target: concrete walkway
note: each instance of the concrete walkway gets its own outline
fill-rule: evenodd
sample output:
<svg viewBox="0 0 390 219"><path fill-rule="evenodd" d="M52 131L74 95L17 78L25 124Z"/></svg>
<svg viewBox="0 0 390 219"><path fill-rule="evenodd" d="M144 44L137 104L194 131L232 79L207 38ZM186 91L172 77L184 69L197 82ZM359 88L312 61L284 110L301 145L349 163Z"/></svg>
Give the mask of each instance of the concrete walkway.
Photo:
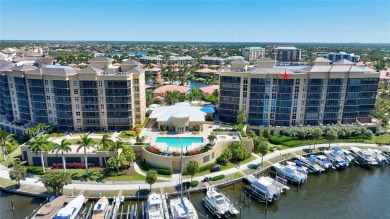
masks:
<svg viewBox="0 0 390 219"><path fill-rule="evenodd" d="M63 189L67 189L74 190L72 189L83 190L100 190L104 191L109 190L138 190L139 188L144 189L149 189L149 185L144 182L136 181L131 182L121 182L99 183L98 182L74 183L68 185ZM256 159L250 162L245 165L242 165L238 168L233 168L205 175L204 176L194 177L194 180L200 181L206 177L211 177L222 174L227 175L239 172L241 173L248 168L249 165L257 164L262 161L260 156L256 156ZM282 156L286 154L290 154L305 149L313 148L313 145L306 145L308 146L303 146L284 150L271 153L264 156L264 162L274 158ZM376 144L350 143L336 143L331 145L332 147L343 146L348 146L346 147L354 146L375 147L386 148L387 151L390 151L390 146L380 146ZM27 177L21 181L21 184L39 187L44 187L44 186L40 179L36 178ZM160 182L153 184L153 188L173 187L177 185L179 181L173 180L165 182ZM10 169L0 165L0 178L10 179L9 174ZM315 148L324 147L328 147L330 144L317 144ZM188 179L185 181L189 181Z"/></svg>

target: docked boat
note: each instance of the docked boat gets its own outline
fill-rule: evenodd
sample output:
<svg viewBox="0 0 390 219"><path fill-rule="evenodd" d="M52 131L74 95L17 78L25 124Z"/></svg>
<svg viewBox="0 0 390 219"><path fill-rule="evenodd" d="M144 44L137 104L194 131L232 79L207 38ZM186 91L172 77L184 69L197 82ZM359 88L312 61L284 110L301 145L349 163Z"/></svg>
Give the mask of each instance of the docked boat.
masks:
<svg viewBox="0 0 390 219"><path fill-rule="evenodd" d="M164 219L165 214L164 213L163 203L162 200L161 196L153 192L153 193L149 195L145 208L146 218L149 219Z"/></svg>
<svg viewBox="0 0 390 219"><path fill-rule="evenodd" d="M343 169L349 166L349 162L341 157L338 153L333 150L323 151L323 153L332 163L332 165L338 169Z"/></svg>
<svg viewBox="0 0 390 219"><path fill-rule="evenodd" d="M239 213L238 211L231 202L224 194L217 191L214 186L207 187L207 189L206 195L203 199L205 206L211 213L219 218L223 217L227 217L231 215L234 215Z"/></svg>
<svg viewBox="0 0 390 219"><path fill-rule="evenodd" d="M172 219L198 219L198 215L193 205L188 199L188 198L183 196L178 198L172 199L170 201L170 206Z"/></svg>
<svg viewBox="0 0 390 219"><path fill-rule="evenodd" d="M332 149L333 152L337 154L342 158L348 162L349 164L350 165L354 163L355 162L355 158L352 155L348 150L341 149L337 147L336 147Z"/></svg>
<svg viewBox="0 0 390 219"><path fill-rule="evenodd" d="M298 171L296 167L288 165L284 165L279 163L276 163L272 165L272 166L278 174L279 174L285 178L293 182L300 183L300 184L304 183L307 179L307 174L301 173L303 172Z"/></svg>
<svg viewBox="0 0 390 219"><path fill-rule="evenodd" d="M368 153L372 153L371 154L377 161L379 165L387 164L388 162L388 160L385 154L379 150L377 149L367 149Z"/></svg>
<svg viewBox="0 0 390 219"><path fill-rule="evenodd" d="M355 154L358 161L360 163L363 165L378 165L378 161L374 158L372 154L366 150L363 150L359 148L355 147L351 147L351 151Z"/></svg>
<svg viewBox="0 0 390 219"><path fill-rule="evenodd" d="M52 202L47 203L37 210L36 214L31 218L35 219L50 219L54 217L59 210L63 207L66 200L66 196L60 196L51 201Z"/></svg>
<svg viewBox="0 0 390 219"><path fill-rule="evenodd" d="M311 158L314 158L314 162L315 162L319 165L326 170L329 170L333 168L333 167L331 163L327 158L326 156L322 155L312 155Z"/></svg>
<svg viewBox="0 0 390 219"><path fill-rule="evenodd" d="M307 175L309 172L308 168L302 165L304 164L301 161L297 160L293 161L295 162L286 161L286 162L288 165L296 167L298 171L303 173Z"/></svg>
<svg viewBox="0 0 390 219"><path fill-rule="evenodd" d="M314 162L315 160L311 158L307 159L306 157L302 156L299 156L294 158L294 159L300 161L304 167L306 167L309 173L320 173L324 171L326 171L316 163Z"/></svg>
<svg viewBox="0 0 390 219"><path fill-rule="evenodd" d="M282 189L275 185L267 179L264 177L257 178L253 175L248 175L245 179L249 182L251 186L250 189L251 193L259 198L263 200L267 200L267 202L271 203L275 202L279 199L282 192Z"/></svg>
<svg viewBox="0 0 390 219"><path fill-rule="evenodd" d="M96 204L94 206L92 214L92 219L105 219L109 218L109 212L110 208L108 198L104 196L105 197L100 198Z"/></svg>
<svg viewBox="0 0 390 219"><path fill-rule="evenodd" d="M57 219L74 219L78 217L80 210L84 203L85 199L86 198L82 195L80 195L78 196L67 204L67 205L58 211L54 218Z"/></svg>

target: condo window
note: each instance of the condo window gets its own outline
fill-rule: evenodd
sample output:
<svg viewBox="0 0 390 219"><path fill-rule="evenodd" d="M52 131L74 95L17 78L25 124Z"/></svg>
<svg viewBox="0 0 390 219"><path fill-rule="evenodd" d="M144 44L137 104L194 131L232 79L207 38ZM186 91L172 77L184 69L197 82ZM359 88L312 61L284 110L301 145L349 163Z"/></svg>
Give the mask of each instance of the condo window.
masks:
<svg viewBox="0 0 390 219"><path fill-rule="evenodd" d="M102 121L102 124L105 124L105 119L100 120Z"/></svg>
<svg viewBox="0 0 390 219"><path fill-rule="evenodd" d="M140 101L135 101L135 104L138 105L140 104Z"/></svg>
<svg viewBox="0 0 390 219"><path fill-rule="evenodd" d="M45 93L48 93L46 94L50 93L50 89L49 88L45 88Z"/></svg>
<svg viewBox="0 0 390 219"><path fill-rule="evenodd" d="M105 112L101 112L101 116L105 116Z"/></svg>
<svg viewBox="0 0 390 219"><path fill-rule="evenodd" d="M76 116L81 116L81 113L80 112L76 112Z"/></svg>
<svg viewBox="0 0 390 219"><path fill-rule="evenodd" d="M102 97L98 98L100 99L100 102L104 102L104 98Z"/></svg>
<svg viewBox="0 0 390 219"><path fill-rule="evenodd" d="M99 89L99 94L102 95L103 95L103 89Z"/></svg>
<svg viewBox="0 0 390 219"><path fill-rule="evenodd" d="M139 84L139 79L134 79L134 84Z"/></svg>
<svg viewBox="0 0 390 219"><path fill-rule="evenodd" d="M49 84L48 80L44 80L44 85L49 85Z"/></svg>
<svg viewBox="0 0 390 219"><path fill-rule="evenodd" d="M79 102L79 97L75 97L74 100L75 98L75 102Z"/></svg>
<svg viewBox="0 0 390 219"><path fill-rule="evenodd" d="M77 123L81 123L81 119L77 119Z"/></svg>
<svg viewBox="0 0 390 219"><path fill-rule="evenodd" d="M52 115L52 111L50 110L48 110L48 115Z"/></svg>
<svg viewBox="0 0 390 219"><path fill-rule="evenodd" d="M50 85L53 86L53 80L50 80Z"/></svg>
<svg viewBox="0 0 390 219"><path fill-rule="evenodd" d="M73 86L76 87L78 86L78 81L73 81Z"/></svg>
<svg viewBox="0 0 390 219"><path fill-rule="evenodd" d="M74 89L74 94L77 95L79 94L79 90L78 89Z"/></svg>
<svg viewBox="0 0 390 219"><path fill-rule="evenodd" d="M135 98L139 98L139 94L135 94Z"/></svg>
<svg viewBox="0 0 390 219"><path fill-rule="evenodd" d="M99 87L102 87L103 85L103 81L99 81L98 83Z"/></svg>
<svg viewBox="0 0 390 219"><path fill-rule="evenodd" d="M48 103L47 106L47 108L51 108L51 103Z"/></svg>
<svg viewBox="0 0 390 219"><path fill-rule="evenodd" d="M134 89L135 91L139 91L139 87L137 86L135 86Z"/></svg>
<svg viewBox="0 0 390 219"><path fill-rule="evenodd" d="M100 107L100 109L104 109L104 104L101 104Z"/></svg>
<svg viewBox="0 0 390 219"><path fill-rule="evenodd" d="M136 112L140 112L140 108L136 108L135 110Z"/></svg>
<svg viewBox="0 0 390 219"><path fill-rule="evenodd" d="M50 96L46 96L46 100L50 100Z"/></svg>
<svg viewBox="0 0 390 219"><path fill-rule="evenodd" d="M76 104L75 107L76 109L80 109L80 105L78 104Z"/></svg>

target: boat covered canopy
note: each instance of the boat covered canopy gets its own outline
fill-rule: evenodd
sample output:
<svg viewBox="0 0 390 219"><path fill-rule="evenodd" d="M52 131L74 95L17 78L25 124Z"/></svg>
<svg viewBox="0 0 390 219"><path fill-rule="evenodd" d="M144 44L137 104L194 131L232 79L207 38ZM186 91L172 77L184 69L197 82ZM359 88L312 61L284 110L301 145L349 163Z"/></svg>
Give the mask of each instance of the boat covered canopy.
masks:
<svg viewBox="0 0 390 219"><path fill-rule="evenodd" d="M295 162L296 166L301 167L302 167L302 162L299 160L295 160Z"/></svg>

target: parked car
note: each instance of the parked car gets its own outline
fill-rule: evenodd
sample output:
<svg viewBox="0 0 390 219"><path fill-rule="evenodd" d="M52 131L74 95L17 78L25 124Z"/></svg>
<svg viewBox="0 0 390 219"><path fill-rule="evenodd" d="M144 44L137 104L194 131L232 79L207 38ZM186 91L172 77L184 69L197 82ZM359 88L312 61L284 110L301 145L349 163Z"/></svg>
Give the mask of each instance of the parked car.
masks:
<svg viewBox="0 0 390 219"><path fill-rule="evenodd" d="M201 181L203 182L207 182L211 181L211 177L206 177Z"/></svg>
<svg viewBox="0 0 390 219"><path fill-rule="evenodd" d="M221 168L219 164L217 164L213 166L210 170L210 172L216 172L221 170Z"/></svg>

